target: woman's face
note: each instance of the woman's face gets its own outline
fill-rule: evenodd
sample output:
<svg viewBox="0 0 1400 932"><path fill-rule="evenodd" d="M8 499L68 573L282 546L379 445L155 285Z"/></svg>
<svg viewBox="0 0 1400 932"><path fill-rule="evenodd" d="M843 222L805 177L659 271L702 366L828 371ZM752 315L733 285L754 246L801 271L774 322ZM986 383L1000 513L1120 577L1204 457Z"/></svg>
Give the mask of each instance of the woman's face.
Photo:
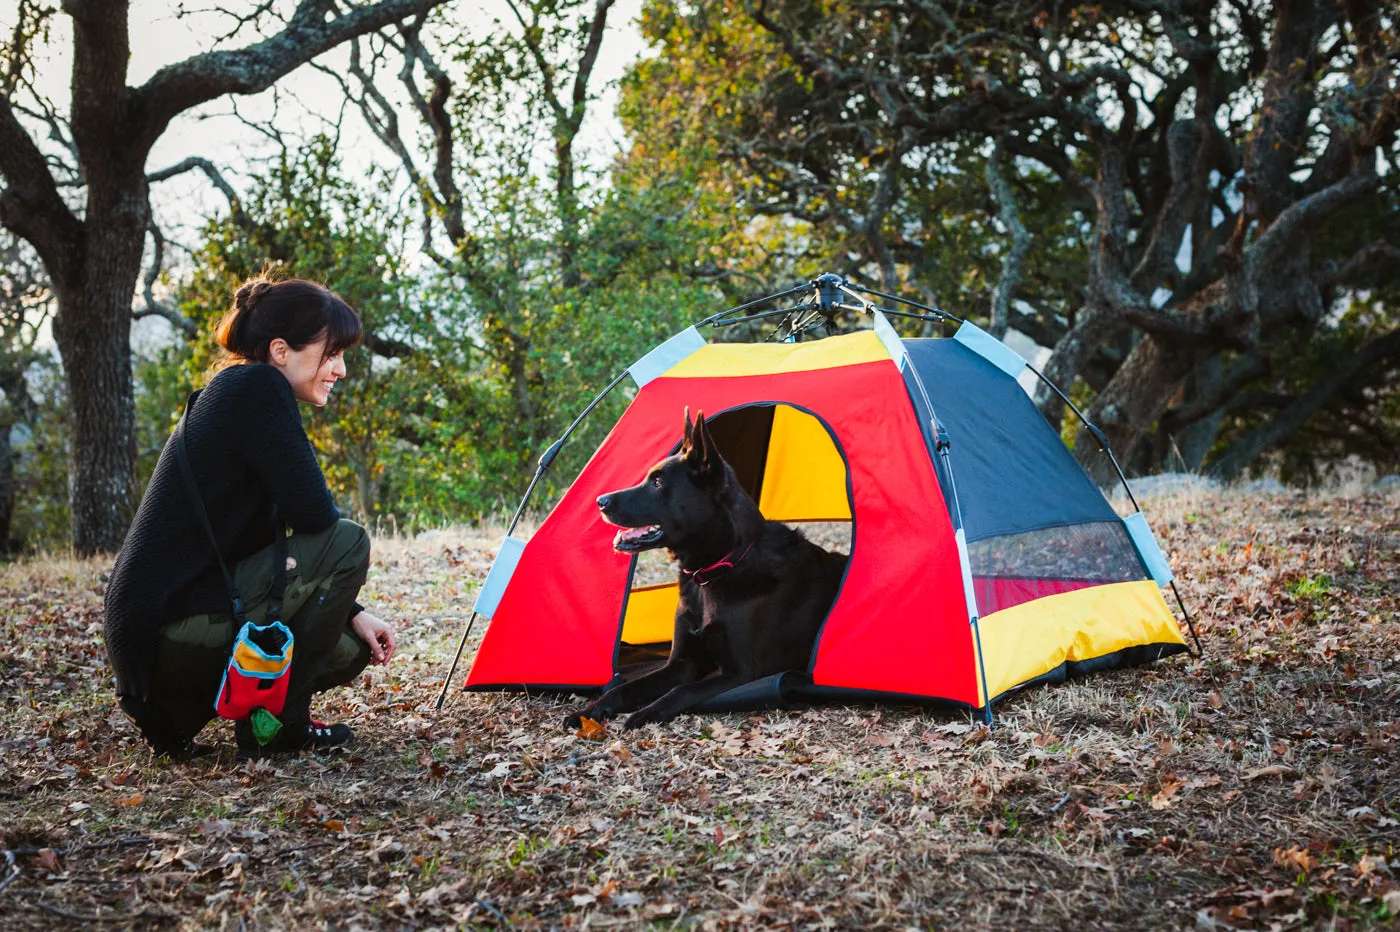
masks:
<svg viewBox="0 0 1400 932"><path fill-rule="evenodd" d="M335 382L347 375L343 350L329 356L325 355L326 342L324 338L309 344L299 350L293 349L283 340L279 338L272 341L269 350L269 362L280 370L290 383L296 399L319 407L326 405Z"/></svg>

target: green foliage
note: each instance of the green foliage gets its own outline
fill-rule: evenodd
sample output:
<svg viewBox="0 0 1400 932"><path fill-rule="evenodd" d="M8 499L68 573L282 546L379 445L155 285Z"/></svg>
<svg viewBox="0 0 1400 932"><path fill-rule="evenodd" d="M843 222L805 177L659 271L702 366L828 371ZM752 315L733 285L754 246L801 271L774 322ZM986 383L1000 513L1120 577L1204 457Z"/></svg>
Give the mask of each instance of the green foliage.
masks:
<svg viewBox="0 0 1400 932"><path fill-rule="evenodd" d="M461 516L480 512L482 496L471 442L462 434L463 412L481 406L483 392L473 385L471 346L461 339L460 305L447 290L432 291L405 266L405 210L391 201L389 184L378 176L365 186L345 177L329 139L316 139L299 150L289 151L258 180L242 211L210 221L196 256L197 272L179 291L181 310L199 324L199 337L187 346L169 348L137 368L142 391L141 429L154 440L167 434L188 392L208 379L219 359L213 333L240 282L266 269L278 276L322 280L357 309L379 354L363 344L346 353L348 374L323 410L306 409L304 418L337 501L365 522L405 510L405 502L423 501L430 514ZM158 443L143 444L143 451L158 451Z"/></svg>
<svg viewBox="0 0 1400 932"><path fill-rule="evenodd" d="M32 363L27 374L33 409L20 428L13 431L13 450L16 456L16 489L9 537L30 551L62 550L68 545L70 533L70 515L68 505L68 406L62 373L56 359L46 357Z"/></svg>
<svg viewBox="0 0 1400 932"><path fill-rule="evenodd" d="M345 177L332 147L324 138L286 155L259 180L243 205L246 221L233 214L211 221L196 257L198 271L179 293L182 311L200 324L200 335L191 345L169 348L139 365L143 466L147 473L187 394L208 378L218 359L212 334L240 281L263 270L324 281L359 311L372 338L346 355L349 374L324 409L303 412L336 500L362 520L408 529L498 516L514 509L542 454L600 389L650 348L713 308L714 290L672 270L683 224L657 222L668 204L647 189L612 188L590 203L590 233L573 258L582 273L577 285L564 287L558 264L558 224L552 221L556 201L525 158L500 158L469 174L474 221L471 243L440 268L413 267L406 261L407 209L390 199L391 187L380 180L370 189ZM542 482L532 507L545 508L573 478L622 410L629 394L624 386L581 427Z"/></svg>

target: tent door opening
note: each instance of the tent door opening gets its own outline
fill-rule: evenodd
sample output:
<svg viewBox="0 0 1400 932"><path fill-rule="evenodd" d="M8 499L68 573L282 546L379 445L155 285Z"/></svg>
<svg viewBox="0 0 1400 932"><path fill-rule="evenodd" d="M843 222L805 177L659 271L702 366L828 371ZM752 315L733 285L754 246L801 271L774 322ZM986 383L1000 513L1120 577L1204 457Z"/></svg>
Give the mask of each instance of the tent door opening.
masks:
<svg viewBox="0 0 1400 932"><path fill-rule="evenodd" d="M768 519L797 525L807 537L826 549L849 553L853 536L851 500L847 464L827 428L815 415L795 406L776 403L757 403L734 408L706 417L706 424L722 456L734 470L739 482ZM665 550L652 550L634 556L629 593L624 607L614 670L631 674L641 665L662 662L669 654L679 593L676 568Z"/></svg>

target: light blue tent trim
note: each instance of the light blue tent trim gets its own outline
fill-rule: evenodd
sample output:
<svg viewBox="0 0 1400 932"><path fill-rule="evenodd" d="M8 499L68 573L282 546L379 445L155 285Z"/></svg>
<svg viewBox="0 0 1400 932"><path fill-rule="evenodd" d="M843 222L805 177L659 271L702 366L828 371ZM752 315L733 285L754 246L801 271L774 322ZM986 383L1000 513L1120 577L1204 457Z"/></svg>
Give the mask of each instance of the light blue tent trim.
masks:
<svg viewBox="0 0 1400 932"><path fill-rule="evenodd" d="M888 351L902 373L908 364L908 353L901 338L889 322L886 315L877 310L873 310L874 331Z"/></svg>
<svg viewBox="0 0 1400 932"><path fill-rule="evenodd" d="M294 644L294 635L280 620L268 625L260 626L248 621L243 625L235 639L235 649L239 641L245 641L249 649L257 656L266 661L273 662L284 660ZM265 651L252 639L252 635L263 630L279 630L285 638L283 647L279 652L272 654ZM282 675L284 671L258 671L246 670L236 662L236 653L231 655L234 659L234 666L244 675L256 678L274 679Z"/></svg>
<svg viewBox="0 0 1400 932"><path fill-rule="evenodd" d="M628 371L639 389L699 349L708 343L695 327L691 326L655 348L631 366Z"/></svg>
<svg viewBox="0 0 1400 932"><path fill-rule="evenodd" d="M479 591L472 611L488 618L492 617L509 582L519 562L525 546L524 541L508 536L503 541L486 579Z"/></svg>
<svg viewBox="0 0 1400 932"><path fill-rule="evenodd" d="M964 321L954 335L954 340L986 359L1014 378L1019 376L1026 366L1026 360L995 337L968 321Z"/></svg>
<svg viewBox="0 0 1400 932"><path fill-rule="evenodd" d="M1147 569L1154 580L1160 585L1165 585L1171 582L1174 577L1165 557L1149 526L1143 513L1139 512L1122 519Z"/></svg>

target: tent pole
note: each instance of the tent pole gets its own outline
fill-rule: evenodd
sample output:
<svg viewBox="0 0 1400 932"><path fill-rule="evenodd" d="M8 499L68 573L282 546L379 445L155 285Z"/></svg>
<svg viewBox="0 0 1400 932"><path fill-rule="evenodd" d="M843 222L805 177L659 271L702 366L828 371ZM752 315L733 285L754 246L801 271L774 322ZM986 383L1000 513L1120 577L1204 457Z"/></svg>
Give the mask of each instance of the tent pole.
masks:
<svg viewBox="0 0 1400 932"><path fill-rule="evenodd" d="M812 282L806 282L785 291L763 297L712 315L693 325L698 328L706 325L710 325L730 315L755 306L803 292L813 288Z"/></svg>
<svg viewBox="0 0 1400 932"><path fill-rule="evenodd" d="M1077 405L1051 380L1040 370L1027 364L1028 368L1070 408L1099 444L1103 452L1108 456L1135 511L1141 512L1141 508L1134 497L1123 470L1111 449L1106 437L1098 427L1092 423Z"/></svg>
<svg viewBox="0 0 1400 932"><path fill-rule="evenodd" d="M623 370L582 411L559 438L540 456L536 470L507 528L506 537L510 536L515 529L532 494L546 470L551 464L564 443L583 421L626 376L629 370ZM459 643L455 656L435 705L435 712L442 709L451 682L478 615L475 610Z"/></svg>
<svg viewBox="0 0 1400 932"><path fill-rule="evenodd" d="M715 328L727 327L775 316L789 314L795 312L810 310L817 306L812 304L801 304L788 308L771 310L741 317L716 321L710 325Z"/></svg>
<svg viewBox="0 0 1400 932"><path fill-rule="evenodd" d="M454 659L436 701L434 711L441 711L445 702L449 687L458 665L464 649L479 614L474 611L467 627L459 642Z"/></svg>
<svg viewBox="0 0 1400 932"><path fill-rule="evenodd" d="M1189 629L1196 647L1196 658L1200 660L1203 656L1203 649L1191 617L1187 610L1176 586L1175 579L1169 582Z"/></svg>
<svg viewBox="0 0 1400 932"><path fill-rule="evenodd" d="M959 546L959 564L966 562L964 579L965 583L971 579L970 557L965 547L965 532L959 499L949 453L951 442L943 425L937 418L929 395L918 371L911 360L906 359L907 365L930 416L937 454L942 461L949 482L953 505L951 516L956 534L960 535L964 543ZM992 701L986 676L980 637L978 609L974 592L965 592L965 597L972 609L969 619L973 634L980 680L985 704L982 709L985 723L990 729L994 724ZM867 305L873 312L884 313L873 305Z"/></svg>
<svg viewBox="0 0 1400 932"><path fill-rule="evenodd" d="M934 422L937 449L949 478L956 517L956 533L965 535L955 478L953 474L949 454L951 444L944 427L935 417ZM985 723L989 728L993 726L992 699L986 677L980 635L979 615L975 611L971 614L970 621L977 655L978 669L985 697L983 710ZM968 599L975 604L975 594ZM960 553L960 559L965 559L964 555ZM968 571L969 577L971 572L969 564ZM920 383L921 394L924 389ZM959 549L965 551L965 546Z"/></svg>
<svg viewBox="0 0 1400 932"><path fill-rule="evenodd" d="M944 310L894 295L875 290L853 282L848 282L849 287L867 294L873 295L891 300L932 313L943 319L955 321L960 324L966 321Z"/></svg>

